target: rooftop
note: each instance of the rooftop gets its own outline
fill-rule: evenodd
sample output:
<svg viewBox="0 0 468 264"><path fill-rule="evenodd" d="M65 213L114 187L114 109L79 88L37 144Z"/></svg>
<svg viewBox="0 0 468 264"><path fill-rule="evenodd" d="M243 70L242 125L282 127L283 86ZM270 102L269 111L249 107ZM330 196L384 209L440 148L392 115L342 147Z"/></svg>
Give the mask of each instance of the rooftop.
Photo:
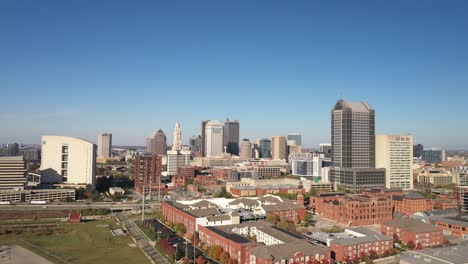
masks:
<svg viewBox="0 0 468 264"><path fill-rule="evenodd" d="M451 264L466 263L468 256L468 241L460 243L454 246L447 246L436 248L426 249L415 251L411 251L402 252L400 256L402 264L425 264L429 263L434 264Z"/></svg>
<svg viewBox="0 0 468 264"><path fill-rule="evenodd" d="M386 241L393 240L393 238L388 236L386 236L366 228L362 227L358 227L354 228L348 228L346 229L346 233L351 234L356 236L349 238L339 238L335 239L330 243L346 246L367 243L379 241Z"/></svg>
<svg viewBox="0 0 468 264"><path fill-rule="evenodd" d="M393 220L385 222L384 225L389 226L396 227L410 231L418 233L431 232L436 232L441 230L437 227L431 224L429 224L415 220L410 219L406 218L402 218L402 219Z"/></svg>

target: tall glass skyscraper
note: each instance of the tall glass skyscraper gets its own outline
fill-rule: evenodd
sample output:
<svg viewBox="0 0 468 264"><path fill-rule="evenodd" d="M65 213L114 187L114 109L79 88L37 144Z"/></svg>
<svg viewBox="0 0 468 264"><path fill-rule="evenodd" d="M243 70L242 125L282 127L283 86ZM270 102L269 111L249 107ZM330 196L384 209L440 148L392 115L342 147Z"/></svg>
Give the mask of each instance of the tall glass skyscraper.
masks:
<svg viewBox="0 0 468 264"><path fill-rule="evenodd" d="M343 100L339 100L334 107L332 111L331 133L332 145L332 166L330 172L330 180L336 184L352 191L357 192L364 188L380 186L385 186L385 169L375 169L375 110L366 102L348 102Z"/></svg>
<svg viewBox="0 0 468 264"><path fill-rule="evenodd" d="M260 147L259 145L260 151L260 158L271 158L271 140L267 138L265 138L260 140Z"/></svg>
<svg viewBox="0 0 468 264"><path fill-rule="evenodd" d="M239 129L240 125L238 121L237 120L231 121L228 117L224 123L223 140L223 144L226 148L226 152L237 156L239 155Z"/></svg>
<svg viewBox="0 0 468 264"><path fill-rule="evenodd" d="M301 138L302 138L301 134L297 133L289 133L287 136L287 140L288 142L293 141L295 142L295 145L300 146L302 146L301 142Z"/></svg>

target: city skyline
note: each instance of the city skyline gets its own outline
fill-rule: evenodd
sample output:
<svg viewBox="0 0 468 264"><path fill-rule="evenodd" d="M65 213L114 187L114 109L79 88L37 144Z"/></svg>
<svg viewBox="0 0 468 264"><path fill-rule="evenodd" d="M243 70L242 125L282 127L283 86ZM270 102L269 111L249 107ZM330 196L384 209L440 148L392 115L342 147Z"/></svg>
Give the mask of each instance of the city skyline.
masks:
<svg viewBox="0 0 468 264"><path fill-rule="evenodd" d="M144 139L159 127L171 132L176 119L184 125L184 145L190 136L200 134L200 120L233 117L242 123L240 138L263 138L295 132L303 134L303 147L308 148L330 141L329 106L341 97L350 101L368 101L376 110L376 134L413 134L415 143L447 149L468 149L468 125L457 118L468 111L468 105L463 101L467 96L468 52L467 1L407 3L366 1L360 4L348 3L299 1L288 5L273 1L254 3L239 1L234 4L211 2L185 4L144 2L138 5L101 1L92 5L88 2L60 3L45 1L28 3L28 8L15 0L0 3L0 27L9 41L0 42L0 82L4 107L0 116L0 142L40 143L40 135L68 135L96 142L96 134L106 130L114 134L114 145L144 145ZM102 97L113 103L114 107L102 108ZM172 142L172 133L168 133L168 142ZM34 109L24 106L27 101Z"/></svg>

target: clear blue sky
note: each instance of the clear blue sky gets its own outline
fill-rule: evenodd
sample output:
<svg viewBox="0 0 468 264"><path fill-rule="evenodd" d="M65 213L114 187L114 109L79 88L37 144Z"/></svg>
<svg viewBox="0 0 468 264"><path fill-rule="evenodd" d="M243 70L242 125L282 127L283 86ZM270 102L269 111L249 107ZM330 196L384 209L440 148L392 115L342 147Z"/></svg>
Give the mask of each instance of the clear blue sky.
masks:
<svg viewBox="0 0 468 264"><path fill-rule="evenodd" d="M238 119L241 124L241 136L252 139L295 132L302 133L305 147L315 147L319 142L330 142L330 110L341 95L348 100L366 100L376 109L377 133L413 133L417 143L454 149L468 149L468 0L435 0L307 1L175 1L20 0L1 0L0 5L0 87L1 94L0 127L0 142L39 143L41 134L56 134L82 137L96 142L98 132L113 132L115 144L143 145L147 136L162 127L172 143L172 130L177 119L182 123L184 144L192 134L200 134L200 121L204 119Z"/></svg>

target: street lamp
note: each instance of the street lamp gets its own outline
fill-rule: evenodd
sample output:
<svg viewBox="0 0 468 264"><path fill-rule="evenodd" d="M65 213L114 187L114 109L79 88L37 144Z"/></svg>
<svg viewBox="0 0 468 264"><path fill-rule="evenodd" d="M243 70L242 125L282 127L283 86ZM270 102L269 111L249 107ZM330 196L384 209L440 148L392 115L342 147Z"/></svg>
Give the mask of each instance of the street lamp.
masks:
<svg viewBox="0 0 468 264"><path fill-rule="evenodd" d="M174 262L178 261L177 260L177 258L176 260L177 256L178 244L175 244L175 249L174 258Z"/></svg>

